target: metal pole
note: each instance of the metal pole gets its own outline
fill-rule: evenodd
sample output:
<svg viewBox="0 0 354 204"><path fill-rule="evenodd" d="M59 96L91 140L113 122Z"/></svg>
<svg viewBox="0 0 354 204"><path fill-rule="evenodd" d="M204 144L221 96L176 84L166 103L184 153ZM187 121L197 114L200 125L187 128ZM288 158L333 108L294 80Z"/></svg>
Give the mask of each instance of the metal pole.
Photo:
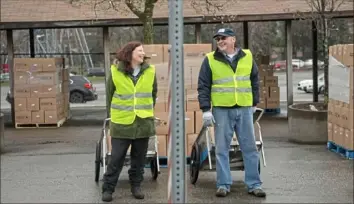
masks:
<svg viewBox="0 0 354 204"><path fill-rule="evenodd" d="M105 86L107 83L107 78L110 73L110 64L111 66L110 58L109 41L109 27L103 27L103 41L104 55L104 59L105 77ZM109 117L110 109L110 107L108 107L109 102L108 99L107 87L106 90L106 114L107 118Z"/></svg>
<svg viewBox="0 0 354 204"><path fill-rule="evenodd" d="M291 22L292 24L291 20L287 20L286 22L285 20L286 32L286 70L287 90L287 108L291 105L293 104L293 75L292 58L293 50L292 45L292 41Z"/></svg>
<svg viewBox="0 0 354 204"><path fill-rule="evenodd" d="M243 32L244 42L244 46L242 46L246 49L250 48L249 47L249 42L248 27L248 22L246 21L244 22L243 23Z"/></svg>
<svg viewBox="0 0 354 204"><path fill-rule="evenodd" d="M171 152L169 163L169 194L168 199L169 203L186 203L186 195L185 191L186 179L185 168L186 170L185 143L185 114L184 91L184 55L183 51L184 35L183 3L183 1L177 0L169 0L169 39L169 44L171 44L171 63L172 67L171 72L172 77L170 79L172 80L171 89L171 98L170 121L171 119L170 128L170 144Z"/></svg>
<svg viewBox="0 0 354 204"><path fill-rule="evenodd" d="M10 96L13 100L14 102L14 48L13 43L14 45L13 38L13 30L6 30L7 38L7 44L8 62L9 67L10 85ZM15 126L15 110L14 103L11 103L11 113L13 125Z"/></svg>
<svg viewBox="0 0 354 204"><path fill-rule="evenodd" d="M29 40L30 52L30 56L31 58L35 58L35 42L34 44L35 38L34 33L34 29L30 28L32 29L29 29Z"/></svg>
<svg viewBox="0 0 354 204"><path fill-rule="evenodd" d="M312 21L312 36L313 48L312 52L313 70L313 77L312 75L313 81L313 102L318 102L318 60L317 43L317 31L316 22L314 21Z"/></svg>

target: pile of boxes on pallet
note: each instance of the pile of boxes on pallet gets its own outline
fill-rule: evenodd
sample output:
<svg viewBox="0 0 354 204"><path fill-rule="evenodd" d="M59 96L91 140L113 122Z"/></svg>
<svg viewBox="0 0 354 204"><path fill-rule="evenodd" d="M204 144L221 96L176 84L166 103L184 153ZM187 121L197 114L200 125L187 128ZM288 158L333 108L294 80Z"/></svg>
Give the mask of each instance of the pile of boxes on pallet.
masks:
<svg viewBox="0 0 354 204"><path fill-rule="evenodd" d="M333 145L343 149L343 151L349 151L354 150L354 48L353 44L348 44L346 45L334 45L329 48L329 53L330 57L329 62L329 92L328 115L328 135L329 147Z"/></svg>
<svg viewBox="0 0 354 204"><path fill-rule="evenodd" d="M192 145L196 139L202 127L202 112L199 107L199 103L197 97L197 89L198 77L201 64L205 57L205 54L212 51L212 44L184 44L184 78L186 109L185 116L186 152L186 156L190 155ZM161 44L155 44L153 45L145 45L144 50L147 55L151 57L150 63L154 64L157 70L158 90L158 94L155 109L155 116L166 122L157 127L158 145L159 156L167 156L167 142L168 128L167 121L169 116L168 107L168 86L169 88L168 73L169 45ZM259 69L261 92L261 102L259 105L260 108L270 108L274 109L279 107L279 93L278 80L277 76L274 76L272 67L269 64L269 59L267 63L260 64Z"/></svg>
<svg viewBox="0 0 354 204"><path fill-rule="evenodd" d="M269 65L269 58L265 56L263 56L259 58L261 59L257 59L256 62L259 68L259 80L260 100L258 105L257 106L258 108L267 109L278 109L280 106L280 89L278 85L278 76L274 76L274 73L273 66Z"/></svg>
<svg viewBox="0 0 354 204"><path fill-rule="evenodd" d="M50 125L59 127L63 124L68 116L69 110L69 73L67 69L64 69L64 62L63 58L14 58L14 98L15 126L16 128L27 127L45 127Z"/></svg>

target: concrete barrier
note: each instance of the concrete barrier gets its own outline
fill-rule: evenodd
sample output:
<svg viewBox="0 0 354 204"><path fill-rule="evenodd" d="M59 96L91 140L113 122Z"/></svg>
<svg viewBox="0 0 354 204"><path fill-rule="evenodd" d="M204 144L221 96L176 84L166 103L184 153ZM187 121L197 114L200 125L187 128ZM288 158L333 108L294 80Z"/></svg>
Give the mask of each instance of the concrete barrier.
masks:
<svg viewBox="0 0 354 204"><path fill-rule="evenodd" d="M319 107L323 106L323 103L318 103L311 102L307 103L294 104L289 107L288 114L289 136L289 141L292 142L306 144L326 144L328 139L327 120L327 110L313 111L305 107L312 105Z"/></svg>

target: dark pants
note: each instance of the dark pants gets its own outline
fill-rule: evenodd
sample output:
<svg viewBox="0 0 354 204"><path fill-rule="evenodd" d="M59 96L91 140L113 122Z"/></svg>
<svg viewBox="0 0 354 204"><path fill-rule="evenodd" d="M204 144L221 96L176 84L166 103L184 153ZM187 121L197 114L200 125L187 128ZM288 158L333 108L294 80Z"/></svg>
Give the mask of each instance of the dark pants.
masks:
<svg viewBox="0 0 354 204"><path fill-rule="evenodd" d="M113 193L117 184L118 180L124 164L127 152L129 145L131 145L130 156L131 167L128 171L129 177L130 182L132 186L139 186L143 180L144 169L145 165L145 160L148 148L149 138L137 139L133 140L127 139L123 139L111 138L112 149L111 156L111 160L107 167L107 170L103 178L104 183L102 187L103 192L107 191Z"/></svg>

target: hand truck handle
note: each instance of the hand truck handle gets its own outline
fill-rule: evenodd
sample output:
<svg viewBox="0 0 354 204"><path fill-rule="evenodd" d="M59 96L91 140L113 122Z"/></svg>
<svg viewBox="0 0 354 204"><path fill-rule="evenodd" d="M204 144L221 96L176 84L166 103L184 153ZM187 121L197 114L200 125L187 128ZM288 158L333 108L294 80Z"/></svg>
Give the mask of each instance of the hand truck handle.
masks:
<svg viewBox="0 0 354 204"><path fill-rule="evenodd" d="M260 114L256 120L256 122L259 122L262 117L264 113L264 109L263 109L256 107L256 112L257 110L262 112Z"/></svg>
<svg viewBox="0 0 354 204"><path fill-rule="evenodd" d="M106 128L108 120L109 122L110 120L110 118L106 118L104 121L103 128L104 130Z"/></svg>

